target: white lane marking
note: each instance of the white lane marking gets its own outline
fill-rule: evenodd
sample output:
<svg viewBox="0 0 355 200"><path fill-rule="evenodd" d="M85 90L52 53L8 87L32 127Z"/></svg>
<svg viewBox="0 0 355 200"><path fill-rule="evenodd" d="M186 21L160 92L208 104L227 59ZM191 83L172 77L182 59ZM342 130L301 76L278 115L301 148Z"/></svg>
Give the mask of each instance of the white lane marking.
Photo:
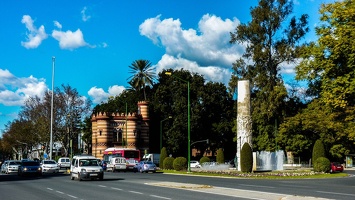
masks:
<svg viewBox="0 0 355 200"><path fill-rule="evenodd" d="M67 194L68 196L72 198L77 199L78 197L71 195Z"/></svg>
<svg viewBox="0 0 355 200"><path fill-rule="evenodd" d="M267 186L253 185L243 184L239 184L239 185L244 186L253 187L266 188L276 188L274 187Z"/></svg>
<svg viewBox="0 0 355 200"><path fill-rule="evenodd" d="M53 191L53 189L51 188L46 188L49 190Z"/></svg>
<svg viewBox="0 0 355 200"><path fill-rule="evenodd" d="M64 192L58 191L56 191L57 193L64 194Z"/></svg>
<svg viewBox="0 0 355 200"><path fill-rule="evenodd" d="M135 191L129 191L129 192L137 194L143 194L143 193Z"/></svg>
<svg viewBox="0 0 355 200"><path fill-rule="evenodd" d="M170 200L171 198L164 197L155 195L149 195L149 196L157 198Z"/></svg>
<svg viewBox="0 0 355 200"><path fill-rule="evenodd" d="M122 189L113 187L111 187L111 189L116 190L122 191Z"/></svg>
<svg viewBox="0 0 355 200"><path fill-rule="evenodd" d="M98 185L98 186L103 188L108 187L103 185Z"/></svg>
<svg viewBox="0 0 355 200"><path fill-rule="evenodd" d="M333 192L321 191L315 191L319 193L331 194L338 195L351 196L355 196L355 194L340 193Z"/></svg>

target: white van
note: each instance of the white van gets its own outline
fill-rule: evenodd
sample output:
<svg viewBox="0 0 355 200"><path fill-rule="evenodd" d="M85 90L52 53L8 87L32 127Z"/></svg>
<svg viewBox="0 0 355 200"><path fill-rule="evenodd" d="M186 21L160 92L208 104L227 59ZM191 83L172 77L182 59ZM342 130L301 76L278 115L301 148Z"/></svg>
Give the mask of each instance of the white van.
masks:
<svg viewBox="0 0 355 200"><path fill-rule="evenodd" d="M74 156L71 163L70 170L70 177L72 181L76 178L80 181L83 179L92 179L90 180L96 179L103 180L104 174L102 167L99 164L99 159L93 156L86 155L83 155L79 156Z"/></svg>
<svg viewBox="0 0 355 200"><path fill-rule="evenodd" d="M69 169L70 167L70 158L68 157L61 157L60 159L59 157L57 164L58 162L58 167L59 165L60 169L64 168L65 169Z"/></svg>
<svg viewBox="0 0 355 200"><path fill-rule="evenodd" d="M107 162L107 167L106 171L113 171L111 172L121 171L126 172L127 168L127 162L125 158L123 157L113 157L113 159L112 157L108 163Z"/></svg>

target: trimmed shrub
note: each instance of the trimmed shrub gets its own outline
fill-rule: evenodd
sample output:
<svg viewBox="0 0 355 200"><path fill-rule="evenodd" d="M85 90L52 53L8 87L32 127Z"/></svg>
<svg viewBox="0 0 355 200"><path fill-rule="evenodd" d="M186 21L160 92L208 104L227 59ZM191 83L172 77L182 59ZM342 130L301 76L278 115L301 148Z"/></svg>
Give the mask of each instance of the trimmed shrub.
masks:
<svg viewBox="0 0 355 200"><path fill-rule="evenodd" d="M224 157L224 153L222 148L220 148L217 150L217 154L216 159L217 163L222 164L224 164L225 160Z"/></svg>
<svg viewBox="0 0 355 200"><path fill-rule="evenodd" d="M201 158L199 162L202 167L202 164L206 162L210 162L210 158L204 156L204 157Z"/></svg>
<svg viewBox="0 0 355 200"><path fill-rule="evenodd" d="M330 170L330 162L328 158L324 157L320 157L314 162L313 167L315 172L329 172Z"/></svg>
<svg viewBox="0 0 355 200"><path fill-rule="evenodd" d="M326 157L325 152L324 146L321 140L319 138L315 143L313 147L312 156L312 163L314 164L317 159L321 157Z"/></svg>
<svg viewBox="0 0 355 200"><path fill-rule="evenodd" d="M249 144L250 143L245 143L242 148L241 151L240 159L241 169L242 172L246 172L248 173L252 172L253 160L252 150Z"/></svg>
<svg viewBox="0 0 355 200"><path fill-rule="evenodd" d="M179 171L188 169L187 168L187 159L183 157L178 157L174 160L173 165L174 170Z"/></svg>
<svg viewBox="0 0 355 200"><path fill-rule="evenodd" d="M167 154L166 148L164 146L161 150L159 163L159 167L162 168L164 167L164 164L163 163L166 157L168 157Z"/></svg>
<svg viewBox="0 0 355 200"><path fill-rule="evenodd" d="M166 157L163 162L163 168L169 170L174 169L173 164L175 159L172 157Z"/></svg>

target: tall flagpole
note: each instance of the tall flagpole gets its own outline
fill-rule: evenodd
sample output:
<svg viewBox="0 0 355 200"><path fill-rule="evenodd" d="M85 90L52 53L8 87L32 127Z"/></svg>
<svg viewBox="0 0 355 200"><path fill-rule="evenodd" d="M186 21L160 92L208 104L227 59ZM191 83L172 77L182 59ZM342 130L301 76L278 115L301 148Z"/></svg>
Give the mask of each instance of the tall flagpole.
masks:
<svg viewBox="0 0 355 200"><path fill-rule="evenodd" d="M53 144L53 104L54 88L54 76L55 62L55 58L53 55L52 60L52 85L51 102L51 120L50 127L51 125L50 130L50 157L49 155L50 160L52 160Z"/></svg>

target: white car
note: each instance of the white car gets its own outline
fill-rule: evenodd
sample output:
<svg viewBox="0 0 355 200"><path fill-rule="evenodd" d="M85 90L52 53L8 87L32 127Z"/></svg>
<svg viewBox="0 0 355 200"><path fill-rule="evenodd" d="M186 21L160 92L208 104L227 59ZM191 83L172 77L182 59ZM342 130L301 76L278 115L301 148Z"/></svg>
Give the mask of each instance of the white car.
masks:
<svg viewBox="0 0 355 200"><path fill-rule="evenodd" d="M102 167L99 164L99 162L97 158L93 156L85 155L81 155L83 156L74 156L71 162L70 175L71 180L74 180L75 178L79 181L83 180L84 179L92 179L90 180L96 179L103 180L104 174Z"/></svg>
<svg viewBox="0 0 355 200"><path fill-rule="evenodd" d="M18 172L18 168L21 164L21 162L20 161L12 160L10 161L9 161L7 166L5 170L5 173L8 174Z"/></svg>
<svg viewBox="0 0 355 200"><path fill-rule="evenodd" d="M42 160L41 162L42 172L45 173L58 173L59 171L59 167L56 161L52 160Z"/></svg>
<svg viewBox="0 0 355 200"><path fill-rule="evenodd" d="M191 162L190 160L190 167L193 168L200 168L201 166L199 162L197 161L192 160Z"/></svg>
<svg viewBox="0 0 355 200"><path fill-rule="evenodd" d="M6 171L7 165L8 167L9 160L7 160L3 162L1 166L1 173L5 173Z"/></svg>
<svg viewBox="0 0 355 200"><path fill-rule="evenodd" d="M58 159L58 165L60 168L61 170L62 168L69 169L70 167L70 158L68 157L62 157Z"/></svg>

